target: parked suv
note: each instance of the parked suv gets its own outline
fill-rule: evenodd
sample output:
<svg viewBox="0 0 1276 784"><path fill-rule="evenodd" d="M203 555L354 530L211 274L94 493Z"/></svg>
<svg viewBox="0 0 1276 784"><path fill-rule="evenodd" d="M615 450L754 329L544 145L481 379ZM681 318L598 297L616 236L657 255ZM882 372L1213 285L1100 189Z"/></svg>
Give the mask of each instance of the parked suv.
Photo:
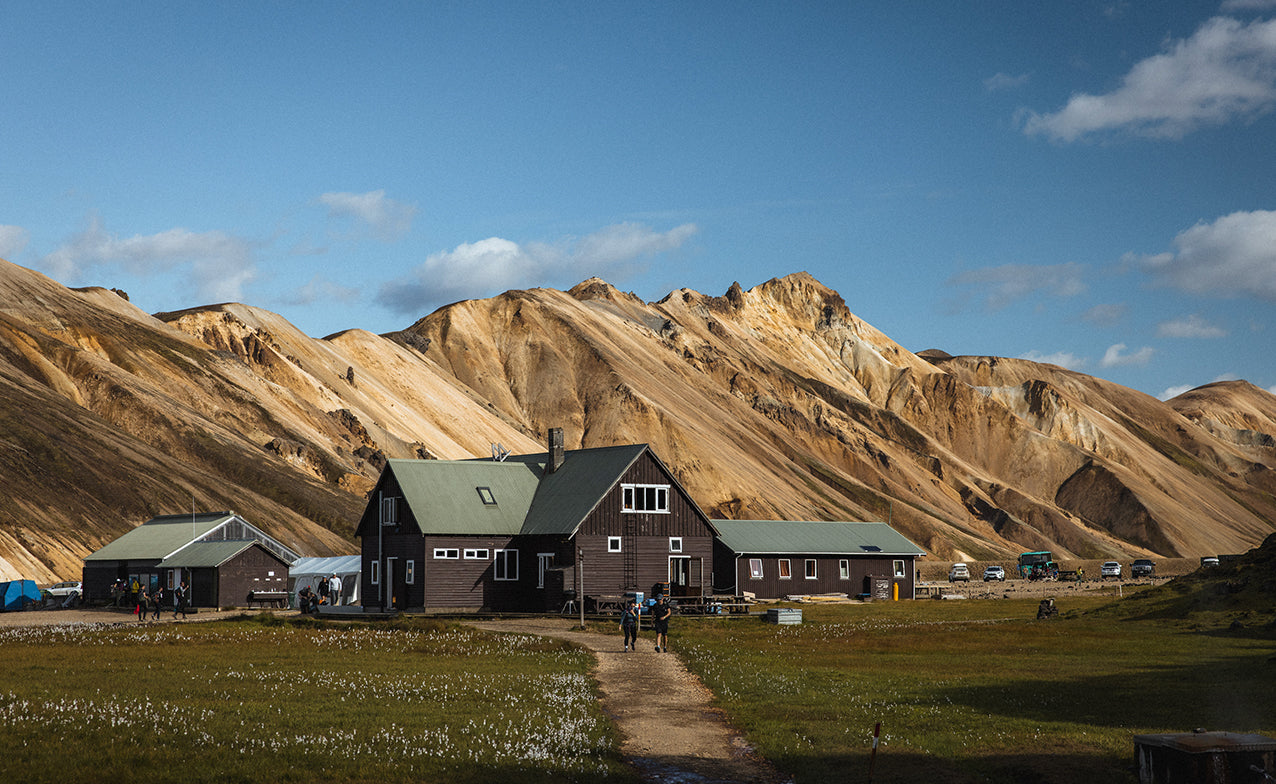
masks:
<svg viewBox="0 0 1276 784"><path fill-rule="evenodd" d="M987 567L984 571L982 578L984 582L993 581L1005 582L1005 572L1003 567L996 565Z"/></svg>
<svg viewBox="0 0 1276 784"><path fill-rule="evenodd" d="M970 577L968 566L964 563L954 563L951 568L948 578L949 582L965 581L969 583Z"/></svg>
<svg viewBox="0 0 1276 784"><path fill-rule="evenodd" d="M1131 569L1131 577L1150 577L1154 575L1155 570L1154 563L1149 559L1138 559L1133 562Z"/></svg>
<svg viewBox="0 0 1276 784"><path fill-rule="evenodd" d="M1110 577L1121 578L1122 575L1121 566L1117 561L1107 561L1102 564L1100 574L1102 579L1106 579Z"/></svg>
<svg viewBox="0 0 1276 784"><path fill-rule="evenodd" d="M79 596L82 591L82 583L79 581L65 581L54 584L47 589L47 593L52 596L60 598L65 598L72 595Z"/></svg>

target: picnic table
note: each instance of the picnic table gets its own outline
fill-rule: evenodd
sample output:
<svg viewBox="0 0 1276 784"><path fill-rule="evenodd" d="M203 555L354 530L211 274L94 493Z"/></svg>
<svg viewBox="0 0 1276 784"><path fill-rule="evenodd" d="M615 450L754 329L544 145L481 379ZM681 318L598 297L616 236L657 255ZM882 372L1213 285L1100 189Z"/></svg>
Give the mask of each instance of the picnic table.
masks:
<svg viewBox="0 0 1276 784"><path fill-rule="evenodd" d="M289 595L287 591L250 591L248 595L248 604L251 608L255 602L258 606L269 606L282 608L286 607L289 599Z"/></svg>

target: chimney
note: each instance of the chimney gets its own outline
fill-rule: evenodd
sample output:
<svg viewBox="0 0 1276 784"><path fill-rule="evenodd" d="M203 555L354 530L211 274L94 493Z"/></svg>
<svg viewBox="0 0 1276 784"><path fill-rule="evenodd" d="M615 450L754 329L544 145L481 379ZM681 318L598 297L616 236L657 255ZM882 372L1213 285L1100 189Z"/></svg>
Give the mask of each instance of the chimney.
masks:
<svg viewBox="0 0 1276 784"><path fill-rule="evenodd" d="M558 470L562 465L564 460L563 432L562 428L550 428L548 434L548 461L546 467L546 473L551 474Z"/></svg>

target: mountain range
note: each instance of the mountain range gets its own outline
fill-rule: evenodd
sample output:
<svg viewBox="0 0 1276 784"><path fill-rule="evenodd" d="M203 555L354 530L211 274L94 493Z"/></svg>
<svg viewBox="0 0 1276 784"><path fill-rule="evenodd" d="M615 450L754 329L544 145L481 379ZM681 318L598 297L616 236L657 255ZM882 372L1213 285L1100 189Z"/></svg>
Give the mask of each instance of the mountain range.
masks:
<svg viewBox="0 0 1276 784"><path fill-rule="evenodd" d="M802 272L714 297L682 288L651 304L595 278L566 291L535 289L449 304L400 331L379 336L356 328L316 340L275 313L233 302L152 316L134 307L124 292L102 288L70 289L30 270L0 260L0 479L8 489L0 509L0 578L51 580L78 576L83 556L154 515L232 509L305 555L354 552L353 527L386 458L457 459L543 450L547 429L562 426L568 449L641 442L651 445L705 512L716 519L886 520L937 559L1001 559L1027 549L1052 549L1059 557L1186 556L1245 551L1276 530L1276 396L1243 381L1208 384L1165 402L1089 375L1026 360L909 351L854 315L840 295Z"/></svg>

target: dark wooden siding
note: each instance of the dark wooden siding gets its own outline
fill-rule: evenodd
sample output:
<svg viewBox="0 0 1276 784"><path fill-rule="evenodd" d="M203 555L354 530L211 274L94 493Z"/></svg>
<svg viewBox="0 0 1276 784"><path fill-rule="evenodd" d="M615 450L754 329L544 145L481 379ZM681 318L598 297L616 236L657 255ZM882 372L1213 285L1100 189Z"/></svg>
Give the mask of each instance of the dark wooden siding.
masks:
<svg viewBox="0 0 1276 784"><path fill-rule="evenodd" d="M899 586L900 598L912 599L915 570L913 556L817 555L795 553L781 556L749 554L732 555L736 592L751 592L761 599L775 599L790 595L847 594L852 597L869 592L871 588L871 578L884 578ZM750 558L761 558L764 576L760 579L752 579L749 564ZM780 563L784 559L789 560L791 576L788 580L779 578ZM816 579L806 579L806 562L809 558L816 561ZM893 577L894 561L903 560L905 577L900 578ZM840 562L843 558L848 561L848 579L842 579L840 575ZM720 579L731 572L725 566L719 569L720 587L725 588Z"/></svg>
<svg viewBox="0 0 1276 784"><path fill-rule="evenodd" d="M440 535L424 536L423 563L419 564L416 589L426 609L454 608L505 608L511 599L536 584L536 557L509 537ZM517 580L495 580L494 561L497 551L517 550ZM434 558L435 549L456 550L458 558ZM465 550L486 550L485 557L465 559Z"/></svg>
<svg viewBox="0 0 1276 784"><path fill-rule="evenodd" d="M159 559L132 561L86 561L82 573L82 588L85 601L100 602L111 600L111 585L118 579L127 578L133 574L157 574Z"/></svg>
<svg viewBox="0 0 1276 784"><path fill-rule="evenodd" d="M692 559L694 584L686 586L684 592L674 588L674 595L712 593L713 532L706 519L659 462L647 451L622 476L583 523L576 538L576 545L585 555L585 591L587 595L618 594L634 590L650 594L656 584L670 581L670 557ZM651 485L670 485L668 513L622 511L622 486L626 484ZM621 537L621 552L608 552L609 537ZM670 538L681 538L681 552L670 551Z"/></svg>
<svg viewBox="0 0 1276 784"><path fill-rule="evenodd" d="M397 599L400 604L400 610L425 606L425 596L423 576L424 546L420 534L396 532L402 528L386 527L378 537L374 522L373 533L361 539L362 562L360 591L361 605L370 608L377 608L381 606L391 607ZM384 587L373 583L373 564L377 562L379 547L382 560L382 568L377 570ZM406 584L407 561L414 561L416 572L413 584ZM393 573L388 575L384 565L390 559L394 559Z"/></svg>
<svg viewBox="0 0 1276 784"><path fill-rule="evenodd" d="M287 591L288 565L261 546L252 546L220 566L217 572L217 606L247 606L249 593L253 591Z"/></svg>

